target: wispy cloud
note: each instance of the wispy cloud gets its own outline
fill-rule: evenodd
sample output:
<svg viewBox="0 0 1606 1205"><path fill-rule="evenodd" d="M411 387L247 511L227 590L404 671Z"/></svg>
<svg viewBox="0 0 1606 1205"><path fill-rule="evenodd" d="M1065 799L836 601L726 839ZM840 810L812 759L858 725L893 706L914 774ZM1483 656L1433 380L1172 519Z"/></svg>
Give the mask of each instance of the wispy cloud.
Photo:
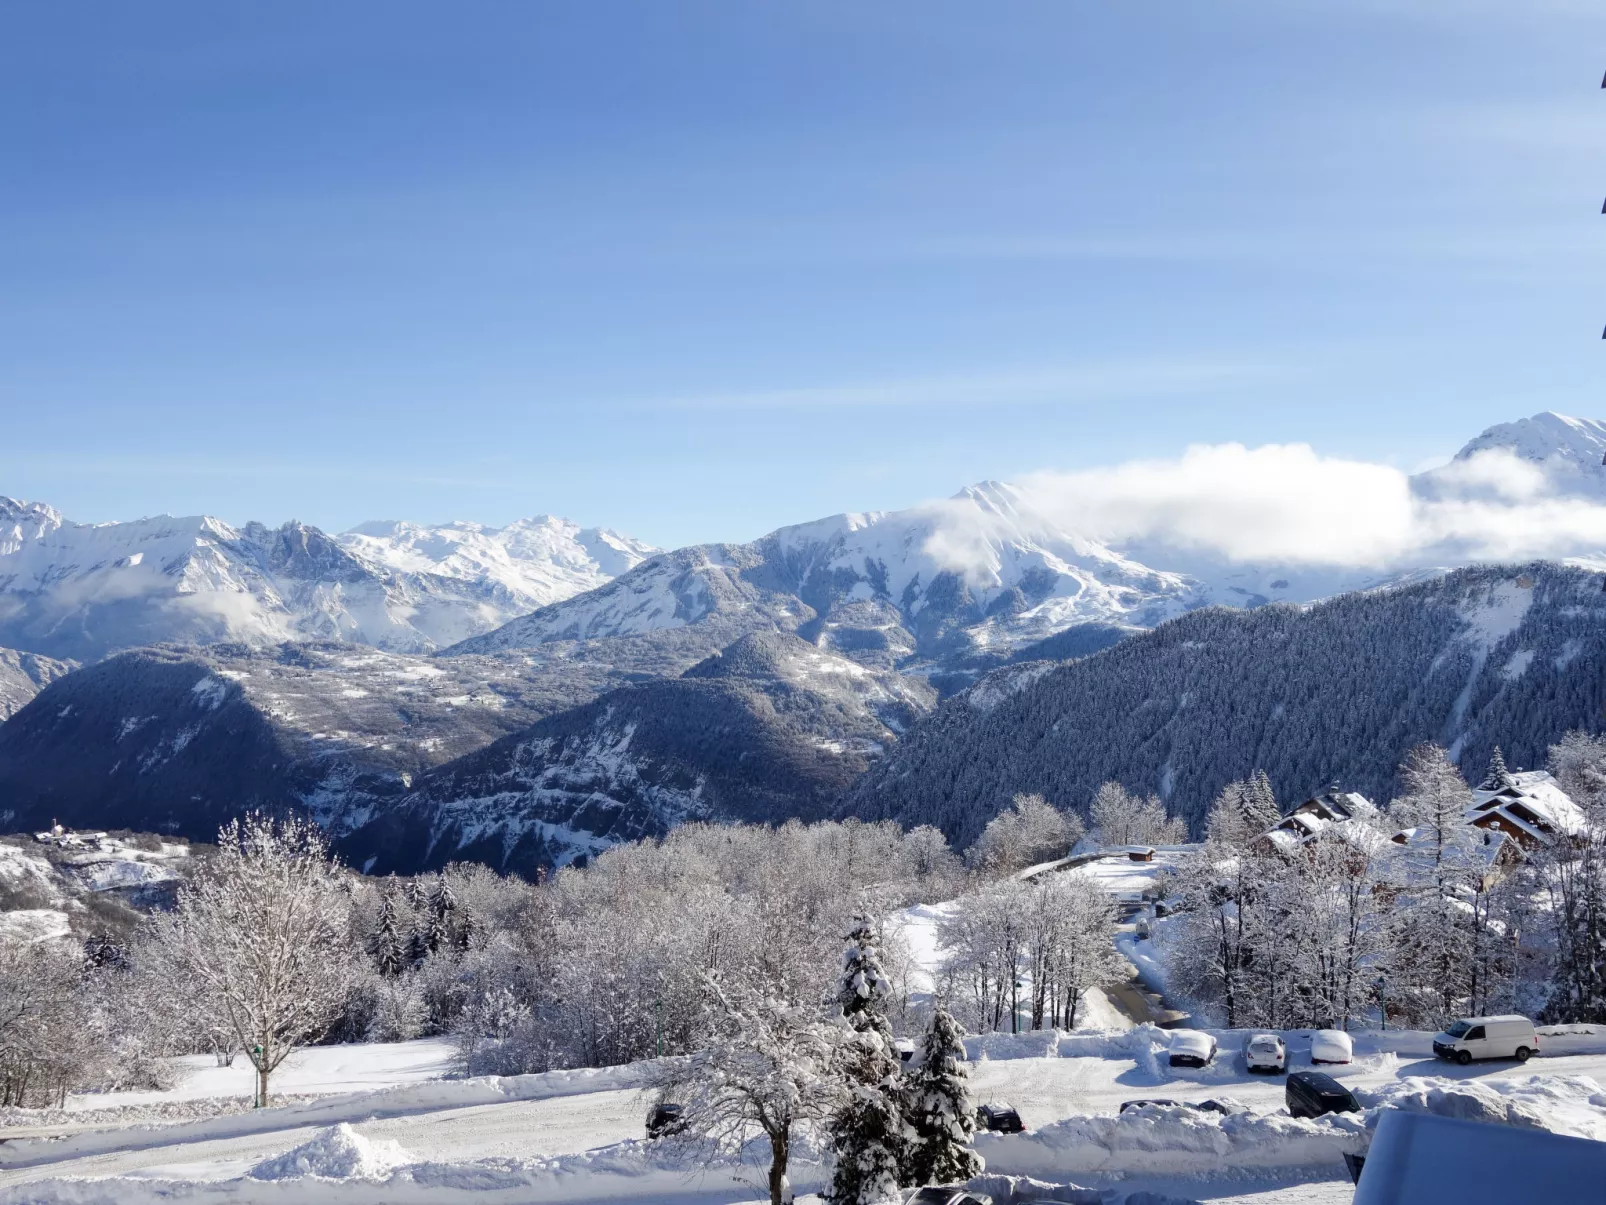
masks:
<svg viewBox="0 0 1606 1205"><path fill-rule="evenodd" d="M982 374L795 387L785 389L684 394L624 404L629 408L742 410L753 409L915 407L1009 407L1098 401L1103 399L1178 395L1287 377L1287 365L1257 360L1207 360L1170 362L1146 359L1105 362L1043 372Z"/></svg>

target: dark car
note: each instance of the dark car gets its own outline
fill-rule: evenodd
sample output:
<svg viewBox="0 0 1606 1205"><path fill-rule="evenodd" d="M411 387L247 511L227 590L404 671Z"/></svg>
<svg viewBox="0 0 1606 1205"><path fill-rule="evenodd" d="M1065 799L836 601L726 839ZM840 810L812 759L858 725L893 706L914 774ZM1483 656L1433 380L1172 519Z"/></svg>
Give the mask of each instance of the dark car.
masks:
<svg viewBox="0 0 1606 1205"><path fill-rule="evenodd" d="M984 1194L971 1193L961 1186L926 1186L919 1189L906 1201L904 1205L992 1205L992 1199Z"/></svg>
<svg viewBox="0 0 1606 1205"><path fill-rule="evenodd" d="M1360 1106L1349 1090L1324 1072L1300 1071L1289 1075L1286 1084L1286 1101L1288 1109L1294 1117L1313 1118L1329 1113L1344 1112L1360 1112Z"/></svg>
<svg viewBox="0 0 1606 1205"><path fill-rule="evenodd" d="M682 1105L670 1103L660 1103L652 1108L649 1112L646 1125L648 1139L660 1138L680 1132L684 1125L684 1109Z"/></svg>
<svg viewBox="0 0 1606 1205"><path fill-rule="evenodd" d="M1021 1133L1026 1129L1016 1109L1010 1106L1001 1104L984 1104L977 1108L977 1127L990 1132L1005 1133Z"/></svg>

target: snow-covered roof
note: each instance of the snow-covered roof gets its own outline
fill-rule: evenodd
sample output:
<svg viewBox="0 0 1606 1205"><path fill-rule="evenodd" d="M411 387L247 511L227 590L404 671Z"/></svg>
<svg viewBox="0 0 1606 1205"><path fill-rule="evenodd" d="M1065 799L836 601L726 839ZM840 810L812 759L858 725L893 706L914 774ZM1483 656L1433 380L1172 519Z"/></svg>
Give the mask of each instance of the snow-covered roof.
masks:
<svg viewBox="0 0 1606 1205"><path fill-rule="evenodd" d="M1474 790L1472 803L1467 810L1468 819L1477 822L1497 814L1543 842L1558 833L1570 836L1583 832L1586 823L1583 812L1546 771L1528 771L1516 773L1507 772L1497 786L1487 786ZM1525 819L1522 812L1532 816L1537 823Z"/></svg>

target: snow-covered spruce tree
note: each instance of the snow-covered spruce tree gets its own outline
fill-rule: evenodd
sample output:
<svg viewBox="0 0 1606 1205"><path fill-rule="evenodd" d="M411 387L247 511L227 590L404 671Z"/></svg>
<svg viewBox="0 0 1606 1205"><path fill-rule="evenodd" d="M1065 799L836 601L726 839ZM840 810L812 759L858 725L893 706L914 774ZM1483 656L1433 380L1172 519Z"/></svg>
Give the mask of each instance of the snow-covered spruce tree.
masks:
<svg viewBox="0 0 1606 1205"><path fill-rule="evenodd" d="M231 822L219 832L217 854L208 867L181 891L174 914L159 921L155 932L183 977L181 991L200 994L225 1017L257 1069L259 1101L267 1103L270 1075L295 1048L322 1034L344 1001L349 978L348 901L320 830L309 822L294 817L278 822L257 813Z"/></svg>
<svg viewBox="0 0 1606 1205"><path fill-rule="evenodd" d="M428 905L428 919L426 933L426 944L429 952L434 953L450 945L450 930L457 907L456 898L444 875L439 875L430 893Z"/></svg>
<svg viewBox="0 0 1606 1205"><path fill-rule="evenodd" d="M396 977L406 968L407 957L397 925L395 891L387 886L383 894L376 925L370 940L370 953L376 968L385 977Z"/></svg>
<svg viewBox="0 0 1606 1205"><path fill-rule="evenodd" d="M967 1061L961 1028L940 999L935 1007L914 1066L906 1077L902 1108L911 1133L905 1150L904 1182L911 1184L961 1183L983 1172L984 1160L971 1148L975 1131L975 1111L969 1094Z"/></svg>
<svg viewBox="0 0 1606 1205"><path fill-rule="evenodd" d="M1282 817L1267 771L1258 768L1244 786L1242 801L1246 819L1250 825L1262 833L1276 826Z"/></svg>
<svg viewBox="0 0 1606 1205"><path fill-rule="evenodd" d="M890 983L881 966L876 932L867 916L856 916L847 938L835 1000L851 1033L838 1052L838 1072L844 1083L846 1100L829 1122L828 1131L835 1158L832 1183L824 1198L833 1205L871 1205L897 1196L904 1161L905 1129L901 1106L901 1072L885 1010Z"/></svg>

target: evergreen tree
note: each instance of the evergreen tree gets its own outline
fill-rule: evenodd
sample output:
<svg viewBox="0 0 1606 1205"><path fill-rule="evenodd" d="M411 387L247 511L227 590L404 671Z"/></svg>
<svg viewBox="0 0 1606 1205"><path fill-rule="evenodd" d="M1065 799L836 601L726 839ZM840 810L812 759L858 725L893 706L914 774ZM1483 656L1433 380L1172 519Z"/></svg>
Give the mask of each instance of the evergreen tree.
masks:
<svg viewBox="0 0 1606 1205"><path fill-rule="evenodd" d="M1487 774L1480 788L1486 790L1498 790L1510 784L1511 777L1505 763L1500 746L1496 745L1492 751Z"/></svg>
<svg viewBox="0 0 1606 1205"><path fill-rule="evenodd" d="M426 892L420 879L416 876L407 880L404 891L408 907L415 912L422 912L427 905L428 899Z"/></svg>
<svg viewBox="0 0 1606 1205"><path fill-rule="evenodd" d="M410 934L407 945L406 958L408 965L414 968L421 966L430 953L430 948L428 934L423 930L416 928Z"/></svg>
<svg viewBox="0 0 1606 1205"><path fill-rule="evenodd" d="M981 1173L985 1162L971 1147L975 1131L975 1116L968 1089L966 1056L960 1027L940 1000L934 1011L915 1067L908 1076L904 1093L904 1113L912 1132L906 1149L905 1182L912 1184L964 1182Z"/></svg>
<svg viewBox="0 0 1606 1205"><path fill-rule="evenodd" d="M846 1102L832 1118L827 1128L836 1158L831 1187L824 1197L832 1205L867 1205L897 1196L905 1143L905 1129L901 1106L901 1074L885 1009L891 983L882 968L877 937L867 917L857 916L848 937L835 1000L853 1033L840 1054L840 1071L846 1083Z"/></svg>
<svg viewBox="0 0 1606 1205"><path fill-rule="evenodd" d="M383 895L376 927L370 942L370 952L376 967L383 976L392 977L400 975L407 962L407 955L397 928L394 890L388 887Z"/></svg>
<svg viewBox="0 0 1606 1205"><path fill-rule="evenodd" d="M452 917L457 908L457 901L443 875L437 877L437 881L429 896L428 911L425 937L428 950L433 953L449 944Z"/></svg>
<svg viewBox="0 0 1606 1205"><path fill-rule="evenodd" d="M1282 817L1267 771L1258 768L1247 784L1243 799L1247 817L1259 832L1264 832L1276 826Z"/></svg>

